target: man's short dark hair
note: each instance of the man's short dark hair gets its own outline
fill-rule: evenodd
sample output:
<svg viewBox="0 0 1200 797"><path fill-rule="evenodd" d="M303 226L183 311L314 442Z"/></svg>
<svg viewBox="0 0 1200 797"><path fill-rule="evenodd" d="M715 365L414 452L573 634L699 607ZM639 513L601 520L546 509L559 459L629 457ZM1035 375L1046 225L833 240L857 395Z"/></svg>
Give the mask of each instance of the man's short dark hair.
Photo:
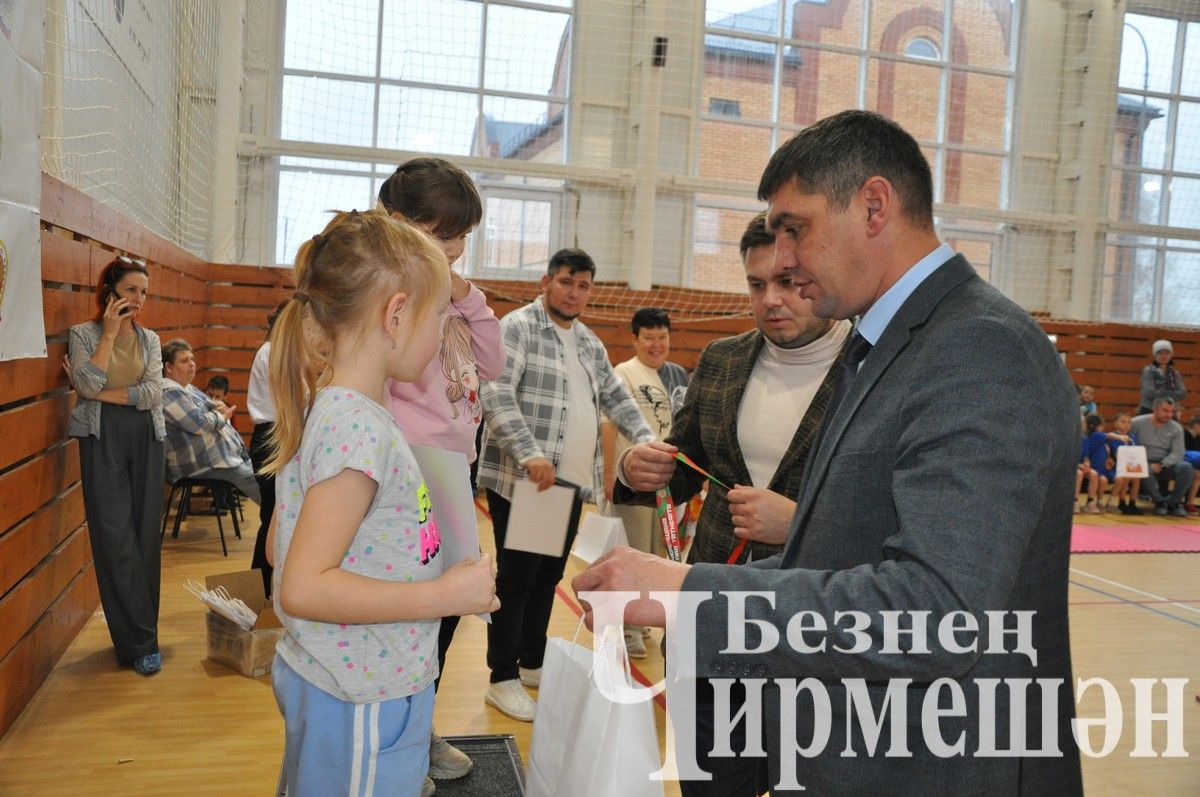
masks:
<svg viewBox="0 0 1200 797"><path fill-rule="evenodd" d="M593 259L580 248L565 248L557 251L550 257L547 272L550 276L554 275L563 267L569 268L571 276L583 270L589 272L594 278L596 269Z"/></svg>
<svg viewBox="0 0 1200 797"><path fill-rule="evenodd" d="M894 186L899 198L902 214L912 223L932 230L933 185L930 167L916 140L898 124L877 113L858 110L848 110L825 118L799 132L779 148L771 157L758 186L758 198L766 201L788 182L795 181L802 193L823 195L832 209L845 210L861 186L872 176L882 176Z"/></svg>
<svg viewBox="0 0 1200 797"><path fill-rule="evenodd" d="M660 308L641 308L634 313L631 322L632 335L637 336L641 329L652 329L665 328L670 332L670 319L668 313Z"/></svg>
<svg viewBox="0 0 1200 797"><path fill-rule="evenodd" d="M161 350L162 361L165 375L165 370L167 365L173 365L178 355L184 351L192 351L192 348L188 342L181 338L175 338L162 345Z"/></svg>
<svg viewBox="0 0 1200 797"><path fill-rule="evenodd" d="M1165 404L1172 407L1176 407L1176 402L1172 397L1166 396L1162 396L1155 399L1152 405L1153 410Z"/></svg>
<svg viewBox="0 0 1200 797"><path fill-rule="evenodd" d="M766 228L766 211L759 213L752 218L742 236L739 245L740 256L744 259L749 250L759 246L774 245L776 239Z"/></svg>
<svg viewBox="0 0 1200 797"><path fill-rule="evenodd" d="M206 391L213 389L220 390L227 393L230 389L230 383L227 377L218 374L213 376L209 379L205 389Z"/></svg>

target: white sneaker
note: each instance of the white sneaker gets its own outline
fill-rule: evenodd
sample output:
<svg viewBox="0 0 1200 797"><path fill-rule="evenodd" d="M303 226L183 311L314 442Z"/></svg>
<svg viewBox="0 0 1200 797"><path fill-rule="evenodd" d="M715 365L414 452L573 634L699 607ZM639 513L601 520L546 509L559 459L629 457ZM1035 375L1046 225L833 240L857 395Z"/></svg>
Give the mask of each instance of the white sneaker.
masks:
<svg viewBox="0 0 1200 797"><path fill-rule="evenodd" d="M631 659L645 659L648 654L645 646L645 642L640 628L627 628L624 632L624 640L628 654Z"/></svg>
<svg viewBox="0 0 1200 797"><path fill-rule="evenodd" d="M473 766L473 762L466 754L454 747L441 737L433 733L430 740L429 755L430 760L428 773L431 778L441 780L451 780L463 777L469 773Z"/></svg>
<svg viewBox="0 0 1200 797"><path fill-rule="evenodd" d="M533 722L536 711L536 703L529 695L521 685L518 679L512 679L491 684L485 696L485 703L495 708L504 714L518 721Z"/></svg>
<svg viewBox="0 0 1200 797"><path fill-rule="evenodd" d="M436 786L430 777L426 776L421 788L420 797L432 797L436 792Z"/></svg>
<svg viewBox="0 0 1200 797"><path fill-rule="evenodd" d="M520 682L523 686L536 689L540 687L540 681L542 672L542 668L531 669L522 667L519 667L519 678Z"/></svg>

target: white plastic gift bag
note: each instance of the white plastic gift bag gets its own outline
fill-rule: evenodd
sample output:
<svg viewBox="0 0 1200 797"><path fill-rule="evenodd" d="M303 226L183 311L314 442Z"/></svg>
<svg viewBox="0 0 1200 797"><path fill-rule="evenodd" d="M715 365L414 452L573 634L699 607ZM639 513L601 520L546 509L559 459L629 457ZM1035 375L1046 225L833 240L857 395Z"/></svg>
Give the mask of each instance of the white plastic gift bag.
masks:
<svg viewBox="0 0 1200 797"><path fill-rule="evenodd" d="M590 564L616 546L628 544L623 522L619 517L605 515L598 511L594 511L587 514L582 520L571 553L585 563Z"/></svg>
<svg viewBox="0 0 1200 797"><path fill-rule="evenodd" d="M1149 469L1145 446L1136 445L1123 445L1116 449L1116 460L1115 477L1120 478L1126 477L1138 479L1148 477Z"/></svg>
<svg viewBox="0 0 1200 797"><path fill-rule="evenodd" d="M619 628L604 634L596 657L591 649L561 638L549 638L543 665L529 757L526 794L530 797L663 797L663 783L649 777L661 768L653 707L647 690L646 699L635 702L614 702L605 695L599 685L632 685L627 655Z"/></svg>

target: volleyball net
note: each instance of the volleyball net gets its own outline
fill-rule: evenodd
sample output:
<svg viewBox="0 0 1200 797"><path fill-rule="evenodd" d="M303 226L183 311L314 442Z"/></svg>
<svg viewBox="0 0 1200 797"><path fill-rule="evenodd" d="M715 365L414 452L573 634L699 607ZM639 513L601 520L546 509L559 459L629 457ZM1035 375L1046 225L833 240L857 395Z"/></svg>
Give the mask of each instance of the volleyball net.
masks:
<svg viewBox="0 0 1200 797"><path fill-rule="evenodd" d="M1200 24L1179 16L1105 13L1078 15L1025 2L937 0L826 4L789 0L616 3L587 0L296 0L275 4L200 0L167 4L99 0L52 0L48 8L43 168L169 239L215 259L287 266L301 242L323 227L331 209L368 208L397 163L415 155L440 155L468 170L480 188L485 212L460 265L470 277L535 281L556 248L578 245L594 256L600 282L628 286L630 303L664 288L698 318L729 311L726 295L745 292L737 241L760 203L756 183L772 151L806 125L843 108L870 108L897 120L919 140L933 170L938 233L990 280L1030 310L1075 316L1194 324L1200 278ZM233 125L219 104L231 67L237 75ZM235 51L227 33L231 13L241 27Z"/></svg>

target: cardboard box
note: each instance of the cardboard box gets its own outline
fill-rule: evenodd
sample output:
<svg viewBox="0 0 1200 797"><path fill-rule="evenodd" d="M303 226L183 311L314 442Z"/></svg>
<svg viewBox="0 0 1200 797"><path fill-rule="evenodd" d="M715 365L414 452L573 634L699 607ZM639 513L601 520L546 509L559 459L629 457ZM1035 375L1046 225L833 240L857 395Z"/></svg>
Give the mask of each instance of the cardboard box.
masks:
<svg viewBox="0 0 1200 797"><path fill-rule="evenodd" d="M256 569L210 576L206 577L206 588L212 591L223 585L232 598L238 598L259 615L252 630L246 631L233 622L210 609L207 614L207 652L208 658L230 667L248 677L258 677L270 671L274 660L276 644L283 635L281 624L265 597L261 571Z"/></svg>

